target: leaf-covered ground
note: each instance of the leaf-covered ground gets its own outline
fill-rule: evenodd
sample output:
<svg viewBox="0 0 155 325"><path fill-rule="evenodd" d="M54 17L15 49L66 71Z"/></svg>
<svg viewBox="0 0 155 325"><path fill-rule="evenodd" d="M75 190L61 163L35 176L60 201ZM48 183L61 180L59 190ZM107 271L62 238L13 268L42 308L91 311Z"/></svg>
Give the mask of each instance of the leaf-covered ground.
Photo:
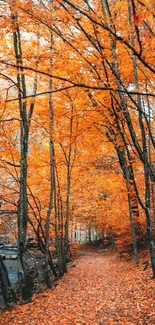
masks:
<svg viewBox="0 0 155 325"><path fill-rule="evenodd" d="M10 310L3 312L0 316L0 324L3 325L60 325L66 324L71 325L78 325L82 324L89 325L97 325L101 324L106 325L128 324L137 325L150 325L155 324L155 280L151 280L151 270L149 266L145 272L142 262L138 267L132 262L128 262L120 259L117 253L109 251L102 253L98 253L91 251L87 251L85 255L76 260L76 267L69 266L69 271L58 283L56 287L41 294L34 296L32 302L26 305L18 306Z"/></svg>

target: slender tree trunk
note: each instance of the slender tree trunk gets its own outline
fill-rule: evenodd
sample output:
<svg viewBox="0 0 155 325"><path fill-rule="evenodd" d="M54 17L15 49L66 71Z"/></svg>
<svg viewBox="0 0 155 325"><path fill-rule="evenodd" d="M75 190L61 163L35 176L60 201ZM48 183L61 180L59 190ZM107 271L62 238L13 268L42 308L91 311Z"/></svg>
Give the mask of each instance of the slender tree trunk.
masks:
<svg viewBox="0 0 155 325"><path fill-rule="evenodd" d="M128 192L128 200L129 210L130 220L130 224L132 235L133 246L135 257L136 264L140 263L139 262L139 258L138 253L137 243L135 229L134 225L133 216L132 206L130 194L129 188L129 184L127 184Z"/></svg>
<svg viewBox="0 0 155 325"><path fill-rule="evenodd" d="M49 201L49 205L46 218L45 235L45 279L48 287L52 286L51 285L50 280L50 272L52 268L52 270L54 275L57 276L56 271L53 264L52 257L49 251L50 237L50 226L51 214L54 206L53 202L54 198L54 188L55 182L54 177L54 152L53 131L53 108L52 97L52 93L50 93L49 96L49 144L50 164L50 186ZM51 54L50 63L52 67L52 50L53 36L51 32L50 35L50 52ZM52 77L50 77L49 84L49 90L52 91Z"/></svg>
<svg viewBox="0 0 155 325"><path fill-rule="evenodd" d="M129 151L128 151L126 142L124 136L123 136L121 131L120 126L117 121L118 130L122 144L120 147L117 143L117 137L114 137L115 134L112 135L108 134L107 135L109 139L114 145L116 150L120 165L121 169L122 169L123 175L126 181L126 186L128 194L128 195L129 217L132 236L133 246L135 256L135 260L137 264L139 263L138 250L137 245L136 234L135 230L134 223L135 218L139 217L139 212L138 201L134 187L134 174L132 168L131 159ZM126 152L127 150L127 154L126 156Z"/></svg>
<svg viewBox="0 0 155 325"><path fill-rule="evenodd" d="M90 223L88 226L88 240L91 244L92 238L92 228Z"/></svg>
<svg viewBox="0 0 155 325"><path fill-rule="evenodd" d="M68 93L68 97L70 101L71 105L71 109L70 128L70 133L69 150L68 155L65 155L66 159L67 171L67 175L66 179L67 183L66 202L66 208L65 223L65 227L64 246L64 263L66 263L68 258L69 242L69 224L70 206L70 201L71 183L71 173L74 163L74 158L72 163L71 164L72 154L72 144L73 126L73 119L74 119L73 115L74 109L74 105L71 98Z"/></svg>
<svg viewBox="0 0 155 325"><path fill-rule="evenodd" d="M58 175L58 171L55 164L55 171L56 175L54 183L55 184L54 189L54 197L55 215L55 232L56 248L58 261L58 265L59 275L61 276L67 271L63 256L64 256L64 236L63 213L63 205L61 195L59 179ZM56 190L56 178L57 180L57 192Z"/></svg>
<svg viewBox="0 0 155 325"><path fill-rule="evenodd" d="M69 218L70 206L69 202L70 204L70 184L71 186L70 180L71 182L70 177L71 179L70 172L70 162L67 167L67 188L66 205L66 212L65 225L65 229L64 246L64 259L67 263L68 250L69 246L68 248L69 242Z"/></svg>
<svg viewBox="0 0 155 325"><path fill-rule="evenodd" d="M150 210L150 184L149 173L147 167L146 165L144 170L145 176L145 186L146 190L145 195L145 200L146 204L145 209L147 225L147 231L149 243L150 251L151 262L153 275L153 279L155 276L155 246L153 232L152 226L152 222Z"/></svg>
<svg viewBox="0 0 155 325"><path fill-rule="evenodd" d="M20 116L20 149L21 153L20 162L20 183L18 209L18 261L19 275L19 279L21 286L23 298L29 295L26 289L27 285L28 278L28 274L25 261L26 257L25 258L26 250L25 246L26 242L27 227L28 219L28 211L27 188L27 165L28 143L28 131L27 108L27 104L26 100L22 101L22 97L26 95L26 87L24 71L21 66L23 66L22 57L22 49L20 36L20 32L18 24L18 17L16 11L16 1L12 1L12 5L10 8L12 13L11 18L12 18L13 32L14 51L15 53L17 68L18 99Z"/></svg>

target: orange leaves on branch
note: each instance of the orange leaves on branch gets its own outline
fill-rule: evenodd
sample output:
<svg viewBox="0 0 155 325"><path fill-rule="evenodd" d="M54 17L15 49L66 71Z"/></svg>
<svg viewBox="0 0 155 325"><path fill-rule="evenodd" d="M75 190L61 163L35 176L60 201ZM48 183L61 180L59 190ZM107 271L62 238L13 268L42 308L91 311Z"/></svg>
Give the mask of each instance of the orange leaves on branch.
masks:
<svg viewBox="0 0 155 325"><path fill-rule="evenodd" d="M134 23L135 27L137 27L141 24L143 20L143 16L139 14L135 14L134 17Z"/></svg>

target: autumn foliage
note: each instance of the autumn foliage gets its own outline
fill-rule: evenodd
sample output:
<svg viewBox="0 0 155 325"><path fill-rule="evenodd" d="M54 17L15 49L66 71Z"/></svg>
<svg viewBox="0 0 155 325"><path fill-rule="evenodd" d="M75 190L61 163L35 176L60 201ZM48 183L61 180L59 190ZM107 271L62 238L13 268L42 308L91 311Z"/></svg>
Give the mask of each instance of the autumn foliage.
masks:
<svg viewBox="0 0 155 325"><path fill-rule="evenodd" d="M1 1L0 14L0 34L1 42L0 65L0 136L1 203L0 214L0 233L3 240L18 243L18 251L21 294L27 299L30 294L25 292L30 274L27 265L28 254L27 245L29 239L33 238L44 261L44 280L47 286L51 287L51 282L63 275L67 270L66 265L69 259L71 241L108 240L120 253L135 254L136 263L139 264L139 251L143 248L149 248L153 277L155 277L155 255L154 232L155 210L154 184L155 180L154 95L155 70L154 65L155 37L154 23L155 17L154 1L123 0L117 1L98 0L93 3L89 1L72 0L34 1L11 0Z"/></svg>

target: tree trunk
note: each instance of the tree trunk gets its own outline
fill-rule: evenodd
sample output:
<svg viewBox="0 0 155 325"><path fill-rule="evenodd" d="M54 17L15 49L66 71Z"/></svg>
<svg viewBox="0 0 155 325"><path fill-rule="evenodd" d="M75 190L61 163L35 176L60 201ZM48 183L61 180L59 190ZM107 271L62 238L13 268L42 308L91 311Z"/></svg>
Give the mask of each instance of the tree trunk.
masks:
<svg viewBox="0 0 155 325"><path fill-rule="evenodd" d="M53 111L52 94L51 92L49 95L49 145L50 165L50 184L49 201L49 205L46 218L45 237L45 278L47 286L49 287L51 286L50 279L50 271L52 270L54 276L56 277L57 275L52 259L52 257L49 251L49 247L50 241L49 243L50 237L50 224L51 214L54 206L53 202L54 198L55 176L54 164L54 151L53 130ZM51 69L52 67L52 50L53 36L51 32L50 35L50 52L51 56L50 61ZM52 77L50 77L49 82L49 90L52 92Z"/></svg>
<svg viewBox="0 0 155 325"><path fill-rule="evenodd" d="M22 49L21 42L17 11L16 0L10 2L11 15L13 28L13 33L14 51L16 60L17 70L18 97L18 101L20 117L20 179L20 183L18 207L18 266L19 280L21 287L21 291L24 299L27 299L29 294L31 295L33 286L32 281L29 279L28 270L26 266L26 239L28 219L28 210L27 187L27 166L28 144L29 128L27 114L27 104L26 100L22 101L22 97L26 97L26 83L24 71L23 66ZM30 284L32 284L32 286L30 289Z"/></svg>
<svg viewBox="0 0 155 325"><path fill-rule="evenodd" d="M133 219L133 213L131 199L129 192L128 194L128 200L129 210L130 220L130 224L132 235L133 246L135 257L136 264L139 264L139 259L138 252L137 243L135 229Z"/></svg>

